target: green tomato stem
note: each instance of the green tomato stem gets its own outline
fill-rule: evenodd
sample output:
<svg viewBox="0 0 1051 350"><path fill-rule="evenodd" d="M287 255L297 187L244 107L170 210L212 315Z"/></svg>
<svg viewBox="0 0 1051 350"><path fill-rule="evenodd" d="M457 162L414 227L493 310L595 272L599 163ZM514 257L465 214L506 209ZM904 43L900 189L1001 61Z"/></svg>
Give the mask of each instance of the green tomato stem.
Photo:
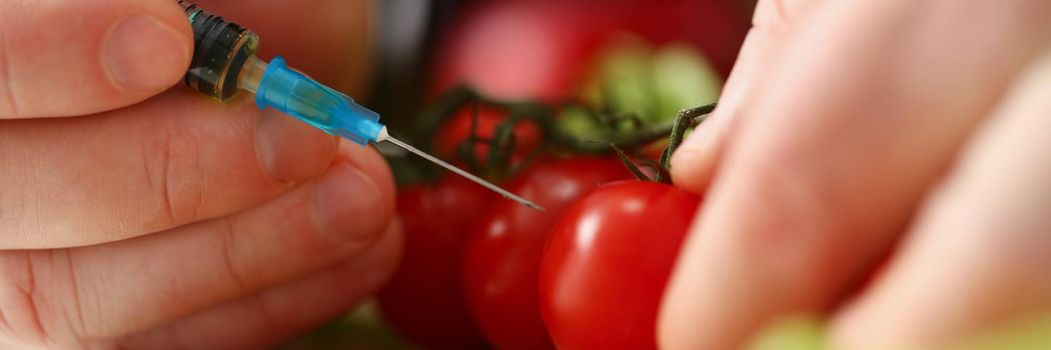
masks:
<svg viewBox="0 0 1051 350"><path fill-rule="evenodd" d="M671 127L671 135L667 146L662 153L659 161L662 168L669 171L671 166L670 161L671 157L682 142L688 129L696 126L706 120L709 114L713 112L718 103L712 103L707 105L690 108L680 111L678 116L674 121ZM658 181L664 180L659 178Z"/></svg>
<svg viewBox="0 0 1051 350"><path fill-rule="evenodd" d="M643 173L638 166L625 152L614 144L610 143L607 145L612 149L613 149L622 162L627 166L629 170L638 180L645 181L655 181Z"/></svg>
<svg viewBox="0 0 1051 350"><path fill-rule="evenodd" d="M650 181L669 182L670 159L675 150L680 146L687 130L700 124L716 107L715 103L687 109L680 111L676 119L649 125L645 125L639 115L631 113L613 115L577 102L568 101L558 104L553 108L533 101L508 101L489 98L466 86L461 86L450 90L424 110L420 118L419 131L423 145L429 151L433 149L435 131L467 104L473 103L469 138L457 146L457 153L470 167L501 177L513 174L511 159L517 143L514 127L517 123L525 121L532 123L540 129L545 144L537 150L583 154L608 154L611 149L627 162L637 176ZM555 123L559 110L564 108L580 108L602 125L609 127L609 140L583 140L557 127ZM634 150L665 138L670 139L657 164L655 179L648 179L628 157L624 150ZM491 138L484 141L477 135L479 110L482 105L498 108L508 113L508 118L498 124ZM473 146L482 142L489 142L489 153L484 170ZM619 132L618 128L624 120L632 121L633 130L629 132ZM530 159L538 157L538 152L530 155Z"/></svg>

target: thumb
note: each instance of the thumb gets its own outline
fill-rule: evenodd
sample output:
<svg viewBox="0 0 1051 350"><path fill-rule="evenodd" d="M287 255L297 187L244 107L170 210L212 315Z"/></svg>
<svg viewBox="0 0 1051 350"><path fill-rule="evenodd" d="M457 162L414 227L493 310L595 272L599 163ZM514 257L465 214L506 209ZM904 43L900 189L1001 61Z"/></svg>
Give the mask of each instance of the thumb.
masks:
<svg viewBox="0 0 1051 350"><path fill-rule="evenodd" d="M0 119L83 115L119 108L139 102L176 84L189 66L193 45L192 35L188 20L177 3L170 0L61 0L39 1L0 0L0 85Z"/></svg>

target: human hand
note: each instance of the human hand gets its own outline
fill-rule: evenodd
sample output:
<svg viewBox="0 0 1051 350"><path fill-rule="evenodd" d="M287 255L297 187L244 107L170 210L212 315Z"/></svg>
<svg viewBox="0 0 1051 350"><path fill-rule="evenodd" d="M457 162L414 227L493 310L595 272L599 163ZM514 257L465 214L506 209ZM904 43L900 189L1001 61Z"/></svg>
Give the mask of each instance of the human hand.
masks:
<svg viewBox="0 0 1051 350"><path fill-rule="evenodd" d="M371 149L339 144L336 139L288 117L257 110L246 97L221 106L179 85L189 63L193 43L188 21L178 5L172 0L56 1L0 0L0 177L0 341L0 348L39 346L234 348L259 347L286 339L336 317L378 287L392 271L399 253L400 233L392 221L394 182L381 157ZM351 95L361 91L368 54L367 28L371 6L367 1L314 1L308 7L294 1L200 1L202 6L258 31L263 39L263 57L279 51L299 68Z"/></svg>
<svg viewBox="0 0 1051 350"><path fill-rule="evenodd" d="M1035 0L983 1L877 1L763 0L740 58L715 115L691 137L673 158L673 177L678 185L708 196L684 249L665 298L659 326L660 342L667 349L729 349L739 347L767 323L790 313L832 313L832 342L837 348L860 349L935 347L984 330L1051 310L1051 183L1051 117L1051 2ZM841 304L896 247L883 274L842 309Z"/></svg>

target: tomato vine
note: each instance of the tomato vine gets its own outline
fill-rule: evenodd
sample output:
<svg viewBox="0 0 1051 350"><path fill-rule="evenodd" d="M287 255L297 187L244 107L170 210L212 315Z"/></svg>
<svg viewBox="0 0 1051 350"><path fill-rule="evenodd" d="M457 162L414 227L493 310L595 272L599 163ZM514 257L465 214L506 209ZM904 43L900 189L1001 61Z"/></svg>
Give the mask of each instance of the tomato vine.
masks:
<svg viewBox="0 0 1051 350"><path fill-rule="evenodd" d="M435 131L464 108L470 108L471 114L469 135L455 146L455 157L471 170L491 178L506 178L545 153L564 154L617 154L640 179L662 182L669 182L670 156L680 144L687 131L703 122L714 109L715 103L684 109L672 120L647 124L636 114L630 113L614 114L609 108L593 107L579 101L566 101L550 105L533 101L501 100L486 96L467 86L459 86L440 96L421 113L414 135L428 151L433 152ZM605 139L594 139L582 138L558 127L558 114L568 108L581 111L591 119L597 127L604 128L603 133L609 136ZM511 162L517 146L515 127L520 123L531 123L539 129L542 135L542 143L520 162ZM479 135L478 125L479 109L484 107L493 108L506 113L506 117L496 125L491 134L485 137ZM669 142L656 162L640 155L638 151L643 147L665 139ZM482 160L474 150L477 145L486 145L490 151ZM650 179L638 167L637 163L654 170L654 178Z"/></svg>

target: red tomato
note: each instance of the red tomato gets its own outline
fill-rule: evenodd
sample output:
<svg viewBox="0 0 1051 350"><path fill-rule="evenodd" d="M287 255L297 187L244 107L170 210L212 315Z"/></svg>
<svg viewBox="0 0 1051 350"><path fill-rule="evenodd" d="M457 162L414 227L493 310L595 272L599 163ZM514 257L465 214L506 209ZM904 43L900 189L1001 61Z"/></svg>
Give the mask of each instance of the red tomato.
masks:
<svg viewBox="0 0 1051 350"><path fill-rule="evenodd" d="M450 159L455 156L458 145L469 138L471 131L471 125L474 107L469 105L464 107L442 125L435 139L435 146L438 155ZM515 124L513 131L515 138L515 148L512 154L512 162L519 161L528 156L540 143L542 139L542 131L534 124L527 121L521 121ZM507 118L507 113L493 107L483 106L478 109L478 115L475 133L477 137L486 140L491 138L497 126ZM480 162L484 163L489 155L489 145L485 143L475 144L475 155Z"/></svg>
<svg viewBox="0 0 1051 350"><path fill-rule="evenodd" d="M632 33L655 45L683 42L698 47L725 78L751 24L729 0L621 0L617 1L575 0L533 1L481 1L453 21L438 46L431 93L438 93L460 83L466 83L493 97L508 99L532 99L555 100L573 97L597 57L619 34Z"/></svg>
<svg viewBox="0 0 1051 350"><path fill-rule="evenodd" d="M459 177L450 175L435 184L404 189L398 195L398 214L405 231L405 245L402 260L394 276L379 294L379 304L387 320L405 336L429 348L438 349L468 349L485 347L485 340L472 321L462 289L462 270L463 253L469 225L480 211L499 197L486 189Z"/></svg>
<svg viewBox="0 0 1051 350"><path fill-rule="evenodd" d="M580 158L552 162L541 162L513 179L507 189L546 207L546 212L537 211L507 200L494 202L473 231L467 245L465 256L465 290L473 315L488 339L497 348L503 350L553 348L540 316L537 283L541 253L549 232L563 211L573 202L603 183L631 177L623 163L615 160L595 158Z"/></svg>
<svg viewBox="0 0 1051 350"><path fill-rule="evenodd" d="M558 349L656 349L655 327L659 304L682 242L700 203L700 197L667 185L638 181L624 181L603 186L576 203L564 215L552 232L544 253L540 269L540 306L547 327Z"/></svg>

